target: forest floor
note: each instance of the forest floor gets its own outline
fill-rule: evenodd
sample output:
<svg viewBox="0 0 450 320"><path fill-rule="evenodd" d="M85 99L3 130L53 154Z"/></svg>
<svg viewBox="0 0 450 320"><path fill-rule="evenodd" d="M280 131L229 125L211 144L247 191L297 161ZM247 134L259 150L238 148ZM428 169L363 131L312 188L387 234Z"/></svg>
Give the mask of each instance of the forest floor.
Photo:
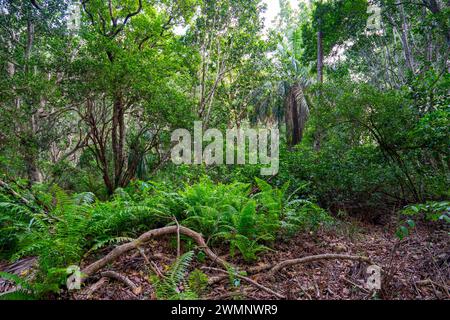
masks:
<svg viewBox="0 0 450 320"><path fill-rule="evenodd" d="M414 232L406 239L399 241L395 235L395 223L387 224L383 226L355 221L340 224L332 230L322 230L316 234L302 233L290 239L275 245L273 250L261 256L256 264L274 263L289 259L328 253L363 255L368 257L383 269L382 290L378 292L370 292L364 287L368 277L366 264L357 262L342 260L321 261L285 268L270 278L262 274L248 277L264 286L291 299L412 299L450 299L449 291L450 283L450 245L447 231L438 229L428 224L418 225ZM89 297L82 293L77 293L66 297L74 299L156 299L155 294L146 274L144 258L140 254L134 253L122 257L109 267L133 281L140 289L138 294L133 293L131 289L117 281L110 281ZM239 287L232 287L228 278L209 287L202 299L241 299L256 300L277 298L272 295L242 281ZM163 271L175 260L176 244L169 236L165 241L155 240L147 246L146 255ZM244 270L254 265L245 263L236 259L231 260L223 247L223 258ZM215 267L207 258L203 264L194 263L191 269L207 266ZM217 272L207 272L208 276L218 276ZM213 248L219 255L222 250Z"/></svg>
<svg viewBox="0 0 450 320"><path fill-rule="evenodd" d="M369 257L374 263L382 268L382 289L378 291L368 291L365 286L368 275L366 271L368 267L366 263L343 260L318 261L286 268L269 277L262 273L248 277L258 283L292 300L379 299L450 299L449 291L450 283L450 244L448 240L448 231L439 229L429 224L419 224L410 236L400 242L395 235L395 223L377 225L352 219L350 222L340 223L331 230L322 230L315 234L303 233L274 245L273 250L261 255L256 265L279 262L284 260L329 253L360 255ZM65 292L57 299L93 299L104 300L157 299L149 279L149 273L144 256L137 252L130 251L105 268L114 271L130 280L137 287L133 290L121 281L109 280L101 282L101 275L91 277L82 291ZM228 276L208 287L201 299L238 299L249 300L276 299L275 296L244 281L237 287L231 285ZM173 236L152 240L146 247L145 254L163 273L176 259L176 243ZM247 264L237 258L231 259L226 253L226 248L212 248L216 253L242 270L247 269L255 264ZM206 258L203 264L194 261L190 269L216 266ZM106 248L96 257L90 257L86 264L109 252L113 248ZM211 277L220 275L214 271L204 271ZM95 291L91 289L96 286Z"/></svg>

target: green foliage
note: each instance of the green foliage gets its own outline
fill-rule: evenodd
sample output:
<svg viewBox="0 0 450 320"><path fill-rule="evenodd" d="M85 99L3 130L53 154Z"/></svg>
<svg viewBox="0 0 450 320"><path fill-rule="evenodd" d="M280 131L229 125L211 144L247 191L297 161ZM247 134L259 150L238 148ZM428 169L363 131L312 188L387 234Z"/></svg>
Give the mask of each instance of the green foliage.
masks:
<svg viewBox="0 0 450 320"><path fill-rule="evenodd" d="M423 215L426 220L432 221L436 221L440 220L446 223L450 223L450 201L435 202L437 201L430 201L424 204L419 204L407 206L402 212L405 215L412 216Z"/></svg>
<svg viewBox="0 0 450 320"><path fill-rule="evenodd" d="M196 300L198 297L196 291L192 291L189 286L191 281L186 281L187 272L195 253L191 251L184 254L174 262L164 277L163 279L156 276L152 276L151 279L155 292L157 298L161 300ZM200 282L196 284L196 289L200 289L197 287L203 283Z"/></svg>
<svg viewBox="0 0 450 320"><path fill-rule="evenodd" d="M416 218L421 217L428 221L436 222L438 221L442 222L446 227L450 226L450 202L446 201L438 202L434 201L430 201L424 204L420 204L410 205L401 211L402 215L410 217L411 218L405 221L406 222L401 222L396 232L397 237L401 240L408 236L414 228L415 228L416 224L413 219Z"/></svg>
<svg viewBox="0 0 450 320"><path fill-rule="evenodd" d="M278 239L304 232L314 232L335 222L327 212L381 213L416 202L401 212L409 217L400 223L397 235L402 239L411 233L418 217L449 224L449 184L450 168L449 147L450 125L448 55L448 5L441 1L402 1L332 0L302 1L293 9L287 0L280 1L280 13L273 28L265 33L263 21L264 1L259 0L179 1L97 0L83 1L79 30L69 29L69 3L80 5L79 1L0 1L0 76L0 259L9 260L36 255L40 266L33 283L5 274L23 288L10 297L41 297L64 286L67 265L78 264L89 254L137 238L143 231L177 222L203 234L208 245L229 250L231 257L253 262ZM277 125L288 141L281 145L280 172L268 182L258 178L262 165L218 166L169 164L168 158L173 128L190 128L196 120L203 120L204 129ZM155 279L158 298L173 299L200 297L208 278L198 269L186 278L193 253L188 253L175 262L164 279ZM366 30L369 3L381 6L382 30ZM314 86L316 62L325 59L324 82ZM229 271L231 285L241 285L234 269ZM185 247L195 250L195 241L183 239ZM206 256L199 251L197 258L202 262Z"/></svg>
<svg viewBox="0 0 450 320"><path fill-rule="evenodd" d="M315 229L329 217L316 206L310 202L291 201L286 195L288 184L279 189L260 179L256 179L256 183L251 194L251 185L242 183L217 184L206 178L201 178L199 182L174 192L171 185L152 182L135 182L125 189L117 189L109 202L98 201L92 193L86 193L70 195L57 186L36 185L33 189L34 199L38 199L43 208L35 212L25 206L14 202L3 196L5 201L0 204L0 209L5 212L0 230L2 234L14 236L14 239L4 240L10 251L9 259L15 260L26 256L38 256L39 270L35 281L41 284L41 294L48 292L58 292L60 287L64 285L66 277L65 268L70 265L78 265L83 257L99 249L129 241L153 227L170 223L174 214L181 224L202 233L211 245L228 245L230 252L233 257L239 253L245 261L256 260L259 253L268 250L271 243L289 228L291 235L300 229ZM172 282L181 281L180 275L192 258L189 253L173 266L170 278ZM194 289L198 292L204 279L200 274L194 274L198 282ZM185 298L193 297L186 292Z"/></svg>
<svg viewBox="0 0 450 320"><path fill-rule="evenodd" d="M256 260L258 253L269 250L268 244L274 241L282 230L282 226L291 229L291 234L295 233L294 229L315 229L323 222L328 220L329 216L322 210L310 202L287 202L287 184L278 190L259 178L255 178L258 191L251 195L249 185L241 183L223 184L214 184L210 179L202 178L199 183L189 186L179 192L179 203L183 203L185 210L181 213L182 224L202 233L212 244L221 243L228 243L230 247L230 252L233 257L239 252L246 261Z"/></svg>
<svg viewBox="0 0 450 320"><path fill-rule="evenodd" d="M273 190L270 186L265 192L266 196L259 199L249 199L249 184L235 183L227 185L221 184L216 185L208 179L202 179L200 183L187 187L180 194L186 206L186 218L183 224L201 232L204 236L216 243L224 240L230 244L230 251L233 256L238 250L243 256L245 260L256 260L256 254L267 249L262 242L274 239L279 226L280 207L277 212L272 201L274 200L267 195ZM262 210L257 211L257 205L261 205Z"/></svg>
<svg viewBox="0 0 450 320"><path fill-rule="evenodd" d="M15 291L8 293L0 295L0 300L35 300L37 296L35 291L32 285L25 280L14 274L4 272L0 272L0 278L14 283L17 287Z"/></svg>
<svg viewBox="0 0 450 320"><path fill-rule="evenodd" d="M196 295L200 297L205 290L208 285L208 279L207 275L200 270L196 269L190 273L188 279L189 287Z"/></svg>
<svg viewBox="0 0 450 320"><path fill-rule="evenodd" d="M400 225L396 231L396 236L401 240L405 239L404 238L409 236L411 232L415 227L416 226L414 221L412 220L407 220L404 224Z"/></svg>
<svg viewBox="0 0 450 320"><path fill-rule="evenodd" d="M302 200L294 200L287 203L285 216L282 227L284 230L286 235L292 235L300 231L305 231L316 232L321 226L331 226L333 219L327 212L316 204L308 200Z"/></svg>
<svg viewBox="0 0 450 320"><path fill-rule="evenodd" d="M44 294L47 289L51 291L58 291L59 287L65 283L65 268L70 265L78 264L83 256L95 250L127 241L154 226L162 219L165 220L156 209L160 201L159 197L149 197L139 202L134 202L126 192L118 192L115 198L109 202L99 202L95 200L92 194L77 194L70 196L56 186L52 186L46 192L44 187L38 188L39 192L36 196L45 204L48 212L44 213L37 213L30 211L27 207L11 202L3 202L0 206L0 210L4 210L0 232L2 234L14 236L14 238L6 238L3 245L7 247L10 253L8 258L15 260L26 256L38 256L39 270L36 281L42 284Z"/></svg>
<svg viewBox="0 0 450 320"><path fill-rule="evenodd" d="M297 181L295 183L309 182L309 195L317 199L321 206L335 210L350 208L368 207L375 211L384 206L398 201L419 202L423 199L448 197L447 179L449 170L445 162L448 157L442 138L446 133L447 128L446 124L447 118L442 111L421 115L419 111L411 107L412 101L402 93L391 91L381 91L369 85L338 82L334 84L328 84L316 89L312 99L314 106L304 142L292 152L281 152L281 175L284 179ZM436 115L436 124L424 124ZM424 142L434 140L436 144Z"/></svg>
<svg viewBox="0 0 450 320"><path fill-rule="evenodd" d="M305 50L304 59L308 61L314 61L317 56L317 31L322 30L324 37L323 42L324 54L325 56L329 54L335 45L339 45L350 38L355 37L355 38L363 32L368 18L367 10L368 4L368 0L336 0L334 1L313 1L313 6L311 14L311 19L302 21L301 28Z"/></svg>

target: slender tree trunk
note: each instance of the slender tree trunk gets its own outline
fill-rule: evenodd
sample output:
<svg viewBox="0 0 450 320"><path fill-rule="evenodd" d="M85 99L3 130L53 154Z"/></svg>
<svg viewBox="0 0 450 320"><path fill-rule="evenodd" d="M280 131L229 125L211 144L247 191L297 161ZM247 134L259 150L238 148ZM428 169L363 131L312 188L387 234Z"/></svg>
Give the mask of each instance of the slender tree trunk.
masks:
<svg viewBox="0 0 450 320"><path fill-rule="evenodd" d="M126 182L127 181L123 181L124 176L125 158L125 152L124 148L125 144L125 125L124 121L125 113L123 101L121 93L117 93L114 99L113 111L112 132L112 146L114 161L114 188L123 187Z"/></svg>
<svg viewBox="0 0 450 320"><path fill-rule="evenodd" d="M427 8L434 14L439 14L442 10L437 0L422 0L422 2L425 6ZM447 46L450 47L450 29L448 25L448 19L443 19L438 21L438 22L441 27L445 37L446 38ZM446 7L450 7L450 1L447 0Z"/></svg>
<svg viewBox="0 0 450 320"><path fill-rule="evenodd" d="M414 73L415 65L414 59L412 53L408 38L409 27L407 21L407 19L405 13L403 4L400 3L400 2L396 2L399 4L400 16L402 25L401 28L401 40L406 62L408 69Z"/></svg>
<svg viewBox="0 0 450 320"><path fill-rule="evenodd" d="M324 63L323 42L323 32L321 28L321 22L319 19L318 23L319 29L318 27L317 40L317 69L318 83L323 84L323 69ZM314 135L314 148L316 152L320 151L321 145L322 136L321 129L318 129Z"/></svg>
<svg viewBox="0 0 450 320"><path fill-rule="evenodd" d="M36 115L32 113L29 118L28 123L25 127L23 134L26 135L23 137L24 155L24 160L28 179L31 184L35 183L39 183L43 181L42 173L40 171L37 164L37 160L39 156L39 149L35 137L38 130L38 125ZM35 36L35 28L32 20L28 18L27 25L27 42L25 48L25 53L24 57L25 59L24 70L25 76L29 76L30 71L30 62ZM20 108L20 99L18 99L16 103L18 108Z"/></svg>
<svg viewBox="0 0 450 320"><path fill-rule="evenodd" d="M425 54L424 52L425 61L430 64L432 63L433 57L433 44L431 35L427 32L425 36L426 41ZM426 19L427 13L426 8L423 8L422 11L422 18L421 20L424 25L426 23ZM427 66L426 69L429 69L429 66Z"/></svg>
<svg viewBox="0 0 450 320"><path fill-rule="evenodd" d="M317 66L318 82L322 84L323 82L323 59L324 61L323 52L323 33L321 29L320 28L320 22L319 24L319 29L317 35Z"/></svg>

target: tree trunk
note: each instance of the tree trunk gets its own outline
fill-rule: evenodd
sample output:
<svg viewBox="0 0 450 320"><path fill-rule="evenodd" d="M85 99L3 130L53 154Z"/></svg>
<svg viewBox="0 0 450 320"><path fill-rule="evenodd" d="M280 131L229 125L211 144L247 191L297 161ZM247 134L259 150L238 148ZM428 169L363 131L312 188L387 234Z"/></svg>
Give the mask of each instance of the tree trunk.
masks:
<svg viewBox="0 0 450 320"><path fill-rule="evenodd" d="M127 183L124 181L125 153L124 147L125 145L125 125L124 121L125 113L123 101L121 94L117 93L114 99L113 113L112 130L112 146L114 161L114 188L122 187Z"/></svg>
<svg viewBox="0 0 450 320"><path fill-rule="evenodd" d="M290 147L294 146L298 144L302 141L304 129L309 115L309 109L302 87L298 84L294 84L290 89L286 98L285 103L285 115L286 126L287 140Z"/></svg>
<svg viewBox="0 0 450 320"><path fill-rule="evenodd" d="M29 116L28 124L25 127L23 134L25 135L24 140L24 160L28 179L30 184L43 182L43 178L42 174L37 165L37 159L39 155L39 149L35 137L38 130L38 125L36 115L32 112ZM33 46L35 34L35 28L31 19L28 19L27 24L27 40L24 58L25 58L24 71L27 77L30 72L30 62ZM20 97L17 103L18 109L20 106Z"/></svg>
<svg viewBox="0 0 450 320"><path fill-rule="evenodd" d="M400 2L396 2L399 4L401 23L402 24L401 29L401 40L407 66L410 71L414 73L415 65L411 49L408 38L408 34L409 28L406 17L403 4L400 3Z"/></svg>
<svg viewBox="0 0 450 320"><path fill-rule="evenodd" d="M42 174L38 168L36 161L36 159L37 155L28 153L29 154L25 155L25 159L28 181L29 179L30 184L39 183L43 182L43 178Z"/></svg>
<svg viewBox="0 0 450 320"><path fill-rule="evenodd" d="M324 61L323 52L323 33L321 29L320 28L320 22L319 24L319 29L317 35L317 51L318 49L317 56L317 69L318 79L318 83L322 84L323 82L323 59Z"/></svg>
<svg viewBox="0 0 450 320"><path fill-rule="evenodd" d="M422 0L422 2L426 8L427 8L434 14L439 14L442 10L437 0ZM450 31L449 27L447 23L448 19L446 19L440 20L439 18L438 22L440 25L444 34L445 38L446 38L447 46L450 47ZM447 2L446 6L449 7L450 5L450 1L447 1Z"/></svg>

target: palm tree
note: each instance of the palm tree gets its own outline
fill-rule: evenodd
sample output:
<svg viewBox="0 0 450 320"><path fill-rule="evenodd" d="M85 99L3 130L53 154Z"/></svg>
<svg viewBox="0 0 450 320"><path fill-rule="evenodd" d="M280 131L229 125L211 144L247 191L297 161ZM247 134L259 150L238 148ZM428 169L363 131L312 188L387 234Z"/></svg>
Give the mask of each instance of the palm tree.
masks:
<svg viewBox="0 0 450 320"><path fill-rule="evenodd" d="M274 61L276 65L275 74L272 81L268 81L255 95L257 97L256 106L256 115L259 120L273 119L280 124L284 122L286 133L286 139L289 147L293 147L301 142L310 110L307 97L305 91L311 82L308 76L310 69L302 65L299 61L302 54L302 50L300 29L289 31L285 40L278 46Z"/></svg>

